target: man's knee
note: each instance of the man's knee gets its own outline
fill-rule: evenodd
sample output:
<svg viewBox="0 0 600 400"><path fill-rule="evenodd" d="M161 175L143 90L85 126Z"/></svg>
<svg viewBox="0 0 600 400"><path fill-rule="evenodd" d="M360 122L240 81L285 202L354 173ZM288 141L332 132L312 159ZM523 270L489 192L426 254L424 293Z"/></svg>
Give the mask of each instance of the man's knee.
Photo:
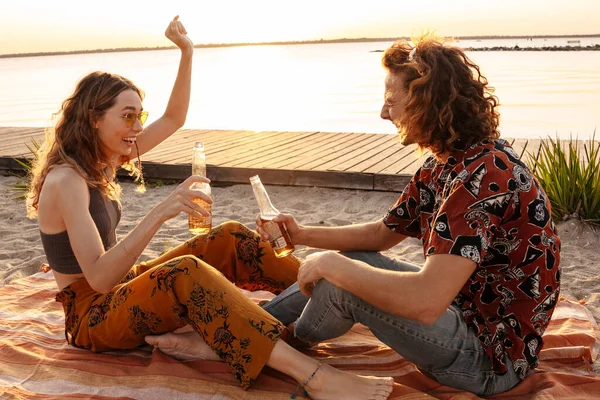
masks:
<svg viewBox="0 0 600 400"><path fill-rule="evenodd" d="M341 300L345 296L351 294L343 289L333 284L325 279L321 279L321 280L317 282L312 292L311 299L322 299Z"/></svg>
<svg viewBox="0 0 600 400"><path fill-rule="evenodd" d="M340 254L350 259L361 261L368 263L367 261L368 261L373 254L380 254L375 252L359 251L341 251Z"/></svg>

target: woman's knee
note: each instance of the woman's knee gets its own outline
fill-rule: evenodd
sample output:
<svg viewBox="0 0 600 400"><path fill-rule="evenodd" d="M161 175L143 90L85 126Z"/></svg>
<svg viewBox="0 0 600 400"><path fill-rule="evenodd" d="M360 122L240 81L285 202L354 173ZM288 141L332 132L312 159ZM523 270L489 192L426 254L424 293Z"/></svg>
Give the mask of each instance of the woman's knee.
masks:
<svg viewBox="0 0 600 400"><path fill-rule="evenodd" d="M161 270L166 271L170 274L185 273L183 274L189 275L192 270L204 270L212 267L196 256L191 254L176 257L156 267L155 270Z"/></svg>
<svg viewBox="0 0 600 400"><path fill-rule="evenodd" d="M232 220L222 223L217 227L227 232L251 231L252 230L240 222Z"/></svg>
<svg viewBox="0 0 600 400"><path fill-rule="evenodd" d="M182 279L185 280L190 279L196 281L202 281L208 277L223 276L223 274L209 264L205 262L201 259L193 255L184 255L175 258L156 267L151 271L150 276L151 279L157 279L158 282L171 282Z"/></svg>

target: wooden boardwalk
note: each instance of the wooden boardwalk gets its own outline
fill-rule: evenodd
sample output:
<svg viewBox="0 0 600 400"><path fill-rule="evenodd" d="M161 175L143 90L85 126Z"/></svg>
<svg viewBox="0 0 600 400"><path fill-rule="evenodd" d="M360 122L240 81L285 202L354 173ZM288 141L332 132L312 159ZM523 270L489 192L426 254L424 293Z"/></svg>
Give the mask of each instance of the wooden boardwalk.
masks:
<svg viewBox="0 0 600 400"><path fill-rule="evenodd" d="M396 135L382 134L309 132L269 132L181 129L160 145L142 157L145 178L150 179L184 179L191 174L190 160L194 141L204 141L207 156L208 176L216 184L248 183L251 175L259 174L263 183L296 186L314 186L338 188L390 191L401 191L414 173L421 165L428 154L419 155L415 146L401 146ZM44 137L43 128L11 127L0 127L0 170L17 170L22 169L14 159L28 156L27 146L34 138L41 143ZM516 139L507 139L523 160L531 154L537 156L540 146L540 140Z"/></svg>

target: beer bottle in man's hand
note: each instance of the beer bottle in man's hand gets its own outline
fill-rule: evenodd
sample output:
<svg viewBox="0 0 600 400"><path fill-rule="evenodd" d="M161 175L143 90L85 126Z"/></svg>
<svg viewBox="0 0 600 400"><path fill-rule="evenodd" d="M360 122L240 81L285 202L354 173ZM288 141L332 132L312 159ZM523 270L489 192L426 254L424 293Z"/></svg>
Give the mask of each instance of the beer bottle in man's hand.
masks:
<svg viewBox="0 0 600 400"><path fill-rule="evenodd" d="M280 213L272 204L266 191L258 175L250 177L252 188L260 209L260 218L263 224L262 227L269 236L269 242L277 257L284 257L292 253L295 248L292 242L284 222L275 222L271 220Z"/></svg>

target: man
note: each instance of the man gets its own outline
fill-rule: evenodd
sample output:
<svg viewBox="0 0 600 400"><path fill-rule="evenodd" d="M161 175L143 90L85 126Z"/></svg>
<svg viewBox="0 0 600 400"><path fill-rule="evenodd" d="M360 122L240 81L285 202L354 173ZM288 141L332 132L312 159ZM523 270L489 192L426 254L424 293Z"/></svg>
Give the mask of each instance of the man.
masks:
<svg viewBox="0 0 600 400"><path fill-rule="evenodd" d="M537 364L542 338L558 298L560 277L559 259L560 241L551 218L550 204L542 188L506 141L499 140L497 102L479 69L462 51L426 36L419 39L414 48L405 42L397 42L385 51L382 62L387 72L381 117L396 124L403 145L415 144L433 153L416 173L395 204L380 221L341 227L308 227L299 225L292 216L281 214L276 220L285 222L294 243L342 252L326 251L308 256L299 269L298 286L291 287L264 308L282 320L300 315L293 325L296 338L311 344L342 335L358 322L368 326L379 339L440 383L486 396L512 389ZM426 260L422 268L377 253L393 247L409 236L421 239ZM259 234L268 239L257 220Z"/></svg>

